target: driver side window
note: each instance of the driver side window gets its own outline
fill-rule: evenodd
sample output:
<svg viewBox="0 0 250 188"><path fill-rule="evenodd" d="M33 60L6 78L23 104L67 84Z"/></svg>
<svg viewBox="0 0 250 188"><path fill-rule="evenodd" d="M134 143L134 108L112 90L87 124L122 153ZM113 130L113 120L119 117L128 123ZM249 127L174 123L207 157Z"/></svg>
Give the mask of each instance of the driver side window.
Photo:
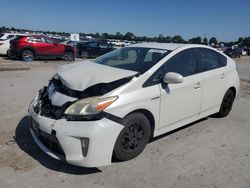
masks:
<svg viewBox="0 0 250 188"><path fill-rule="evenodd" d="M169 72L173 72L181 74L184 77L186 77L197 73L198 71L198 67L194 49L189 49L182 51L177 54L171 58L165 63L163 67L165 73Z"/></svg>

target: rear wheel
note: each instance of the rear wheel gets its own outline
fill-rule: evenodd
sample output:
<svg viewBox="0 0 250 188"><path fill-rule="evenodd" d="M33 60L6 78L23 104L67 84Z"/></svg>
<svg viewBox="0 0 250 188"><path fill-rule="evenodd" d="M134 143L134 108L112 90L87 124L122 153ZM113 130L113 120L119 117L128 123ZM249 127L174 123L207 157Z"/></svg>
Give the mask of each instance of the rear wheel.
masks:
<svg viewBox="0 0 250 188"><path fill-rule="evenodd" d="M81 52L81 56L83 59L87 59L89 57L89 53L87 51L83 51Z"/></svg>
<svg viewBox="0 0 250 188"><path fill-rule="evenodd" d="M30 50L26 49L28 50L23 50L22 53L22 60L25 61L33 61L35 56L33 51L31 50Z"/></svg>
<svg viewBox="0 0 250 188"><path fill-rule="evenodd" d="M235 97L233 91L229 89L224 96L220 109L220 111L215 115L218 117L224 117L228 115L231 110L234 100Z"/></svg>
<svg viewBox="0 0 250 188"><path fill-rule="evenodd" d="M118 160L122 161L129 160L136 157L137 156L143 151L149 140L150 136L150 123L146 116L140 113L133 113L124 118L122 124L125 126L119 135L116 141L116 143L114 149L114 155Z"/></svg>
<svg viewBox="0 0 250 188"><path fill-rule="evenodd" d="M63 58L65 61L74 61L74 53L70 51L66 51Z"/></svg>

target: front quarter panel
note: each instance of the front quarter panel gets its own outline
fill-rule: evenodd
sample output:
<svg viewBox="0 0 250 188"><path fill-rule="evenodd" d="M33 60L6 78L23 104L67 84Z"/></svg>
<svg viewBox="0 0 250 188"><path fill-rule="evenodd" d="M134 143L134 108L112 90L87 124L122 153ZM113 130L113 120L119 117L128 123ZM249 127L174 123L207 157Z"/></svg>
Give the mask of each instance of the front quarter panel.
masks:
<svg viewBox="0 0 250 188"><path fill-rule="evenodd" d="M154 118L156 127L158 125L160 108L160 92L159 85L153 85L153 86L142 88L142 86L138 87L137 89L125 92L122 92L122 94L119 94L119 98L110 106L106 109L105 108L105 112L109 113L118 117L123 118L128 114L136 110L146 110L152 113L152 114Z"/></svg>

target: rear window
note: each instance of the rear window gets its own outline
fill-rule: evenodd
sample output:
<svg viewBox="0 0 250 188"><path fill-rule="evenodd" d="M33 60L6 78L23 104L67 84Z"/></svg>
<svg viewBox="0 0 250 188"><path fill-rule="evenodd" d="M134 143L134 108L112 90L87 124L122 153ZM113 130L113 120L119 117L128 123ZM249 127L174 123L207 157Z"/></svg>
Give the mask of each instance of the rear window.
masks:
<svg viewBox="0 0 250 188"><path fill-rule="evenodd" d="M222 67L227 65L227 58L224 56L220 54L219 55L220 62Z"/></svg>
<svg viewBox="0 0 250 188"><path fill-rule="evenodd" d="M16 36L15 38L10 41L13 41L11 42L16 41L26 36Z"/></svg>
<svg viewBox="0 0 250 188"><path fill-rule="evenodd" d="M14 37L16 35L9 35L8 34L7 39L10 39Z"/></svg>

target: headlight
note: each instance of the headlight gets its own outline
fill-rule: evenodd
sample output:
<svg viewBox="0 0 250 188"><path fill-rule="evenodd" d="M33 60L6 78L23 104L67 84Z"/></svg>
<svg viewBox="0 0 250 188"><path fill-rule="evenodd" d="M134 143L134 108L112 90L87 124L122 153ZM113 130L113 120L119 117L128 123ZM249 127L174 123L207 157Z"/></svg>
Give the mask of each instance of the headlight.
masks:
<svg viewBox="0 0 250 188"><path fill-rule="evenodd" d="M118 97L119 96L115 96L113 97L101 98L97 97L93 97L80 100L74 103L67 108L65 112L65 115L77 115L75 116L84 115L95 115L102 111L114 102Z"/></svg>

